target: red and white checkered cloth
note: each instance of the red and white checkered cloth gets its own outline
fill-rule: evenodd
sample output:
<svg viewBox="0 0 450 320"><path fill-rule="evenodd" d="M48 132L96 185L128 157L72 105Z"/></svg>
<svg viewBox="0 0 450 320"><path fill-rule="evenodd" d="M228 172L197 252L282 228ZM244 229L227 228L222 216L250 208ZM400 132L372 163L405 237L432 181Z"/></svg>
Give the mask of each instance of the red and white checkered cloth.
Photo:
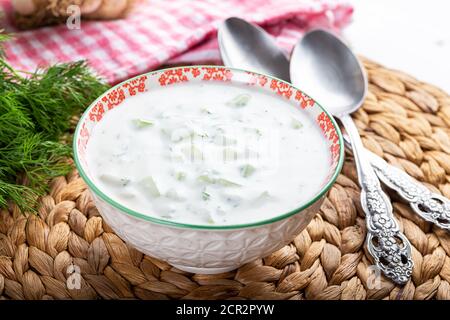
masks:
<svg viewBox="0 0 450 320"><path fill-rule="evenodd" d="M15 68L28 71L53 63L87 59L94 68L112 84L134 75L154 69L163 64L183 63L220 62L220 57L217 48L216 31L219 24L227 17L237 16L261 25L275 37L280 46L289 51L306 29L313 27L326 27L338 30L349 22L353 11L351 6L342 0L154 0L144 1L135 12L125 19L112 21L82 21L80 30L71 30L62 25L21 32L15 30L11 22L12 10L10 0L0 0L0 8L6 12L6 32L15 32L15 38L4 45L8 59Z"/></svg>

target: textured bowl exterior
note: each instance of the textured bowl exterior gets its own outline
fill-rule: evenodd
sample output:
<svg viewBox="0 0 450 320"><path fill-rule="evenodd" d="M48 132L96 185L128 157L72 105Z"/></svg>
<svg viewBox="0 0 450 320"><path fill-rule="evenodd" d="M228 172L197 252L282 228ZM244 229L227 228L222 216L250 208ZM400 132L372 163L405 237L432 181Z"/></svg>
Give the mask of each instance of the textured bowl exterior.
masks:
<svg viewBox="0 0 450 320"><path fill-rule="evenodd" d="M94 195L94 200L102 216L108 224L120 237L140 251L150 256L163 260L180 269L188 272L209 274L230 271L246 263L266 256L287 244L307 226L319 209L325 197L322 197L309 207L290 217L276 222L255 227L229 230L185 229L161 225L125 214L105 201Z"/></svg>
<svg viewBox="0 0 450 320"><path fill-rule="evenodd" d="M268 255L288 243L307 226L322 203L326 192L335 180L342 166L343 160L342 136L338 127L330 115L311 98L300 90L281 80L264 75L237 69L214 66L190 66L171 68L144 74L128 80L113 87L93 102L80 119L74 137L74 159L79 172L89 188L100 213L113 230L127 242L142 252L165 261L183 270L198 273L219 273L234 269L245 263ZM313 119L322 133L330 154L330 161L328 175L317 195L301 207L287 213L282 213L268 220L233 226L199 226L169 221L144 215L129 209L116 202L97 188L91 176L86 159L87 146L96 124L102 121L104 114L117 107L121 107L122 102L131 97L145 93L159 87L167 87L182 84L187 82L207 83L212 82L221 82L225 84L241 84L261 89L288 101L296 108Z"/></svg>

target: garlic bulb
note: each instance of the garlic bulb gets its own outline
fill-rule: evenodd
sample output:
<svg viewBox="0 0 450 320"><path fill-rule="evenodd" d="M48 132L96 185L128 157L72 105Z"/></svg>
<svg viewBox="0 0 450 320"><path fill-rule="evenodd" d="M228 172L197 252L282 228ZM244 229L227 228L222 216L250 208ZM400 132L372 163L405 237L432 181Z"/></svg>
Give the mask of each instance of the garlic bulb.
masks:
<svg viewBox="0 0 450 320"><path fill-rule="evenodd" d="M85 15L93 13L98 10L101 6L103 1L101 0L84 0L80 8L82 16L83 15ZM103 2L108 2L108 0L107 0Z"/></svg>
<svg viewBox="0 0 450 320"><path fill-rule="evenodd" d="M35 27L60 23L65 23L67 19L73 13L66 10L73 5L79 6L79 11L81 14L81 18L103 20L119 19L124 17L139 3L144 0L11 0L13 8L15 12L15 23L18 28L23 29L27 29Z"/></svg>
<svg viewBox="0 0 450 320"><path fill-rule="evenodd" d="M128 4L128 0L110 0L106 1L103 1L101 5L97 10L90 14L86 15L86 17L96 19L113 19L118 18L124 13L127 8Z"/></svg>
<svg viewBox="0 0 450 320"><path fill-rule="evenodd" d="M29 15L36 11L37 8L33 0L12 0L12 4L13 8L18 14L25 15Z"/></svg>

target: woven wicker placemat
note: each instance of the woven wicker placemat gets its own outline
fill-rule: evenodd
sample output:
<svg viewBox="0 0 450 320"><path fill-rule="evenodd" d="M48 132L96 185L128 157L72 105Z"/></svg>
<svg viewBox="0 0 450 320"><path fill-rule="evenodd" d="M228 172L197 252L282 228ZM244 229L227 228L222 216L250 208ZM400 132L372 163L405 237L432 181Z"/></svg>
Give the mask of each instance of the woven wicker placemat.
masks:
<svg viewBox="0 0 450 320"><path fill-rule="evenodd" d="M38 216L23 214L14 206L0 211L0 299L61 299L128 298L151 299L183 298L188 299L410 299L450 299L450 234L432 226L410 210L394 193L390 193L396 217L402 230L412 244L414 267L412 278L404 287L396 286L384 277L378 282L370 272L372 263L365 249L365 220L360 205L355 166L348 153L342 173L330 191L320 211L309 225L292 243L263 259L256 260L232 272L216 275L189 274L178 270L161 261L142 254L124 243L103 221L94 205L84 183L75 171L66 177L59 177L52 182L50 194L42 198ZM423 182L434 191L450 197L450 96L433 86L419 81L401 72L386 69L375 63L363 60L370 79L370 92L363 107L354 116L366 147ZM72 280L66 270L72 263L80 268L81 289L70 290Z"/></svg>

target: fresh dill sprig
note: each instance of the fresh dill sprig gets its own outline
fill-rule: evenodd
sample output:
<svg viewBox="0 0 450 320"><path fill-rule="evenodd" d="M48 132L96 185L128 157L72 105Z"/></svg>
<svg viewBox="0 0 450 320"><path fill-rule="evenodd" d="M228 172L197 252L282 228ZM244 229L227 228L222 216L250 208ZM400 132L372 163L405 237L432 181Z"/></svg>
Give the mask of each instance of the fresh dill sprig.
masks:
<svg viewBox="0 0 450 320"><path fill-rule="evenodd" d="M92 73L87 64L83 61L53 65L45 69L40 69L30 74L23 74L10 66L5 59L4 54L0 45L0 208L8 205L8 201L15 202L22 211L36 211L35 202L38 196L43 194L47 188L47 183L50 178L66 174L70 171L71 166L67 160L71 155L71 146L59 142L61 136L70 132L70 120L73 116L81 113L92 101L106 90L108 86ZM9 36L0 33L0 42L9 40Z"/></svg>

